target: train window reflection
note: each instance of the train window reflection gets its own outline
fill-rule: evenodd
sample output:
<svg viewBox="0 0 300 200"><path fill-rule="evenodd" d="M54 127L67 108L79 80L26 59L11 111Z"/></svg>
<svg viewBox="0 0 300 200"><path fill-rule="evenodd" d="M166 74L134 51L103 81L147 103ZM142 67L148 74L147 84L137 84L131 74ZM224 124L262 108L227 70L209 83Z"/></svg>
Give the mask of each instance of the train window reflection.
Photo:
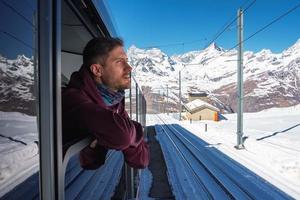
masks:
<svg viewBox="0 0 300 200"><path fill-rule="evenodd" d="M31 191L32 198L38 197L38 187L30 188L25 182L30 179L31 183L38 182L39 159L37 121L37 110L38 106L37 95L37 76L38 68L36 60L37 58L37 33L36 29L37 19L36 9L37 5L36 1L1 0L0 5L0 99L0 197L19 199L21 194L15 194L12 198L8 192L18 187L24 187L24 191Z"/></svg>

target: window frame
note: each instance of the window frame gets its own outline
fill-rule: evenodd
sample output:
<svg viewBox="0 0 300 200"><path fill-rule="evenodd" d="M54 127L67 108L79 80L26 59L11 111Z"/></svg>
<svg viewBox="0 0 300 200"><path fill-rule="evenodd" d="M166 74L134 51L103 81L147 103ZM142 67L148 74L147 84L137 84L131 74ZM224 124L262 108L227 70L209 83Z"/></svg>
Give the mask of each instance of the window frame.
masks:
<svg viewBox="0 0 300 200"><path fill-rule="evenodd" d="M39 74L39 96L38 100L39 104L38 116L39 132L40 168L39 179L39 189L40 199L61 199L62 195L60 191L61 183L59 175L59 170L62 165L62 148L61 125L61 97L60 84L61 80L60 73L61 68L60 64L61 34L60 22L61 16L61 0L46 0L42 1L38 1L38 52Z"/></svg>
<svg viewBox="0 0 300 200"><path fill-rule="evenodd" d="M38 74L38 112L38 123L40 159L39 188L40 199L55 199L62 200L66 197L64 191L65 171L66 163L63 158L62 129L61 86L61 55L62 49L61 44L61 35L62 31L61 26L61 9L62 1L65 1L93 36L111 37L106 27L99 17L98 10L96 10L91 0L84 1L94 13L97 19L92 19L84 13L78 9L78 4L83 1L73 0L46 0L42 1L38 1L38 63L39 67ZM79 144L78 142L77 147L83 144L86 139ZM72 152L74 152L74 148L71 148ZM75 149L80 150L80 148Z"/></svg>

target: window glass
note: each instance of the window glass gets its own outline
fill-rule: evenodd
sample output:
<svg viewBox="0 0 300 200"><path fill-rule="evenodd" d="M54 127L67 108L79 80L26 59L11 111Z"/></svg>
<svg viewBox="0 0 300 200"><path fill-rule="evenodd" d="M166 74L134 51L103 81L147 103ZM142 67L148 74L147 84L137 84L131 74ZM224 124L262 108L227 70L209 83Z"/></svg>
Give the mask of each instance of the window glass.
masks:
<svg viewBox="0 0 300 200"><path fill-rule="evenodd" d="M136 81L135 83L134 79L132 79L131 84L131 110L132 116L131 116L133 120L136 120L137 117L135 116L137 115L136 110L137 103L136 94Z"/></svg>
<svg viewBox="0 0 300 200"><path fill-rule="evenodd" d="M0 5L0 107L0 197L4 197L4 199L17 199L30 197L33 198L38 197L38 181L39 159L37 121L37 111L38 105L37 96L37 73L38 69L37 60L37 15L36 11L37 3L35 0L1 0ZM12 192L21 187L22 193ZM25 192L27 192L26 196L21 196Z"/></svg>
<svg viewBox="0 0 300 200"><path fill-rule="evenodd" d="M131 108L130 103L130 89L126 89L125 92L125 109L127 112L129 116L131 111L129 110L131 109L130 106Z"/></svg>

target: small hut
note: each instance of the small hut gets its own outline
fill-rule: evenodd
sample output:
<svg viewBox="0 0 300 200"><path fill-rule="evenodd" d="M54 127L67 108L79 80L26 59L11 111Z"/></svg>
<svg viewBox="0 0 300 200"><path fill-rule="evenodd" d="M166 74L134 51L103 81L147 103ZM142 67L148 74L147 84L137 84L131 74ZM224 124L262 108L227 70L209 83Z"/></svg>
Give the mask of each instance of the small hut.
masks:
<svg viewBox="0 0 300 200"><path fill-rule="evenodd" d="M187 111L186 118L190 120L211 120L218 121L218 115L220 111L219 109L212 105L206 102L199 99L196 99L192 101L184 105L184 106Z"/></svg>

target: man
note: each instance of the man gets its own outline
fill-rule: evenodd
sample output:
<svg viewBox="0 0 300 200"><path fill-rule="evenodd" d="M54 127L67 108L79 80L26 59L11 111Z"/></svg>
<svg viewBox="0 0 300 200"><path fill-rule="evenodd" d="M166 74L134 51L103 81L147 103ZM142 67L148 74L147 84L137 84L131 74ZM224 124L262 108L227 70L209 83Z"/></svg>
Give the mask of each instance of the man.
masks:
<svg viewBox="0 0 300 200"><path fill-rule="evenodd" d="M147 166L149 162L149 149L143 138L143 130L140 124L130 119L124 107L124 90L130 88L130 73L132 69L128 63L128 59L123 47L123 41L117 38L93 38L85 47L83 53L83 64L78 72L74 72L67 87L62 93L63 143L88 134L92 135L95 139L91 144L80 152L80 162L82 167L86 169L96 169L104 163L106 154L108 149L112 149L121 150L128 165L135 168L143 168Z"/></svg>

